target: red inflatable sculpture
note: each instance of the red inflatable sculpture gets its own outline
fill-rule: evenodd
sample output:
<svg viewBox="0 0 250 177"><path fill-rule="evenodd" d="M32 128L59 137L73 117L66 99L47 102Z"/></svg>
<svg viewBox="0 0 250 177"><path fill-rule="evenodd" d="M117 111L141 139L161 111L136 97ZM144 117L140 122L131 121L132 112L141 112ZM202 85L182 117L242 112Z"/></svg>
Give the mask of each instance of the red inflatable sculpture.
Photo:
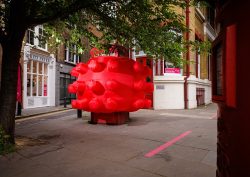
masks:
<svg viewBox="0 0 250 177"><path fill-rule="evenodd" d="M151 100L145 98L145 94L153 92L153 84L146 82L146 78L151 74L151 70L146 66L144 66L140 63L126 57L104 56L99 56L97 57L93 57L86 63L80 63L71 71L71 75L77 77L76 81L68 86L68 92L76 94L77 98L76 100L72 100L72 107L78 109L88 111L92 113L91 118L91 123L97 123L99 119L105 120L106 123L111 124L123 124L128 118L128 112L132 112L144 108L151 108Z"/></svg>

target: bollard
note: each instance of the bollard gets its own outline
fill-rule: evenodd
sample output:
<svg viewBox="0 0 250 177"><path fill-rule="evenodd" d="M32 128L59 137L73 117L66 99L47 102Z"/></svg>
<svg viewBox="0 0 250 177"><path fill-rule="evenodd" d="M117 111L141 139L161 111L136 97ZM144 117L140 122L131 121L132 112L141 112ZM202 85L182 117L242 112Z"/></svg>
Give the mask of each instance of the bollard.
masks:
<svg viewBox="0 0 250 177"><path fill-rule="evenodd" d="M22 106L20 102L18 102L17 107L17 116L21 116L22 108Z"/></svg>
<svg viewBox="0 0 250 177"><path fill-rule="evenodd" d="M66 102L66 97L64 97L64 108L66 108L67 107Z"/></svg>
<svg viewBox="0 0 250 177"><path fill-rule="evenodd" d="M78 109L77 110L77 118L82 118L82 110Z"/></svg>

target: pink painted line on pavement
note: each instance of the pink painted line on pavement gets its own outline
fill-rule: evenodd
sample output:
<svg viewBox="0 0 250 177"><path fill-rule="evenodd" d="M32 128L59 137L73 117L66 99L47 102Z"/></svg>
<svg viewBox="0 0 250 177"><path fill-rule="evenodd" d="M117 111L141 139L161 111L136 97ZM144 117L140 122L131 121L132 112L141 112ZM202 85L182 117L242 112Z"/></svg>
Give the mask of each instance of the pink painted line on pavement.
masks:
<svg viewBox="0 0 250 177"><path fill-rule="evenodd" d="M192 132L193 131L188 131L186 132L185 132L171 140L155 149L151 151L146 154L145 153L145 157L151 157L163 150L167 148L178 141L186 136Z"/></svg>

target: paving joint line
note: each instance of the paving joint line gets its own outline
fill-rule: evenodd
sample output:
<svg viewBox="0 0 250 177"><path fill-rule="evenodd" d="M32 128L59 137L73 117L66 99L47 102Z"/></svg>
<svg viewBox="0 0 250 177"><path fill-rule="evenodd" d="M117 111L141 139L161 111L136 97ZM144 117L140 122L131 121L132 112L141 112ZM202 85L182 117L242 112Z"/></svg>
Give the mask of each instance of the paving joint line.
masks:
<svg viewBox="0 0 250 177"><path fill-rule="evenodd" d="M73 108L64 108L62 109L49 111L38 113L33 114L29 115L20 116L16 116L15 119L16 120L24 119L38 116L43 115L44 115L52 113L61 112L70 110Z"/></svg>
<svg viewBox="0 0 250 177"><path fill-rule="evenodd" d="M213 151L208 149L202 148L191 146L185 145L177 143L173 144L176 145L183 147L187 147L195 149L203 150L208 151Z"/></svg>
<svg viewBox="0 0 250 177"><path fill-rule="evenodd" d="M15 119L16 122L27 121L25 120L30 120L43 117L47 115L50 115L58 113L66 112L72 110L74 110L70 108L68 109L58 110L54 111L41 113L29 115L20 117Z"/></svg>
<svg viewBox="0 0 250 177"><path fill-rule="evenodd" d="M94 156L96 159L107 160L113 163L117 163L123 165L125 165L131 168L135 169L148 173L162 177L167 177L169 176L162 175L155 172L150 171L134 166L133 166L129 164L128 163L127 161L123 162L115 160L108 159L104 157L96 156L94 154Z"/></svg>

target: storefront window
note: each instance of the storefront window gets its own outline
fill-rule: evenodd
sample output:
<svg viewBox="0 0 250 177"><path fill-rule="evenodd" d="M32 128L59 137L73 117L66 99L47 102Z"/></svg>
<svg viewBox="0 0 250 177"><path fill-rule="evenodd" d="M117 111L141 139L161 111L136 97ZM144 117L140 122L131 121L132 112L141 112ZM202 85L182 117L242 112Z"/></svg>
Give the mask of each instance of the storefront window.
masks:
<svg viewBox="0 0 250 177"><path fill-rule="evenodd" d="M48 64L31 60L27 62L27 96L47 96L47 92L48 68ZM28 68L32 68L32 70L30 69Z"/></svg>
<svg viewBox="0 0 250 177"><path fill-rule="evenodd" d="M27 96L31 96L31 75L29 74L27 74Z"/></svg>
<svg viewBox="0 0 250 177"><path fill-rule="evenodd" d="M32 90L32 94L33 96L37 96L37 75L34 74L33 77L33 81Z"/></svg>
<svg viewBox="0 0 250 177"><path fill-rule="evenodd" d="M27 72L30 73L31 71L31 61L28 61L27 66Z"/></svg>
<svg viewBox="0 0 250 177"><path fill-rule="evenodd" d="M48 76L44 76L44 88L43 95L46 96L47 96L47 86Z"/></svg>
<svg viewBox="0 0 250 177"><path fill-rule="evenodd" d="M33 67L32 72L33 73L37 73L37 63L38 62L34 61L33 62L32 69Z"/></svg>
<svg viewBox="0 0 250 177"><path fill-rule="evenodd" d="M39 63L39 74L42 74L43 72L43 63Z"/></svg>
<svg viewBox="0 0 250 177"><path fill-rule="evenodd" d="M48 75L48 71L47 73L48 69L47 71L48 67L48 64L44 63L44 75Z"/></svg>
<svg viewBox="0 0 250 177"><path fill-rule="evenodd" d="M43 96L42 93L43 87L43 83L42 85L43 80L41 75L39 75L38 78L38 96Z"/></svg>

